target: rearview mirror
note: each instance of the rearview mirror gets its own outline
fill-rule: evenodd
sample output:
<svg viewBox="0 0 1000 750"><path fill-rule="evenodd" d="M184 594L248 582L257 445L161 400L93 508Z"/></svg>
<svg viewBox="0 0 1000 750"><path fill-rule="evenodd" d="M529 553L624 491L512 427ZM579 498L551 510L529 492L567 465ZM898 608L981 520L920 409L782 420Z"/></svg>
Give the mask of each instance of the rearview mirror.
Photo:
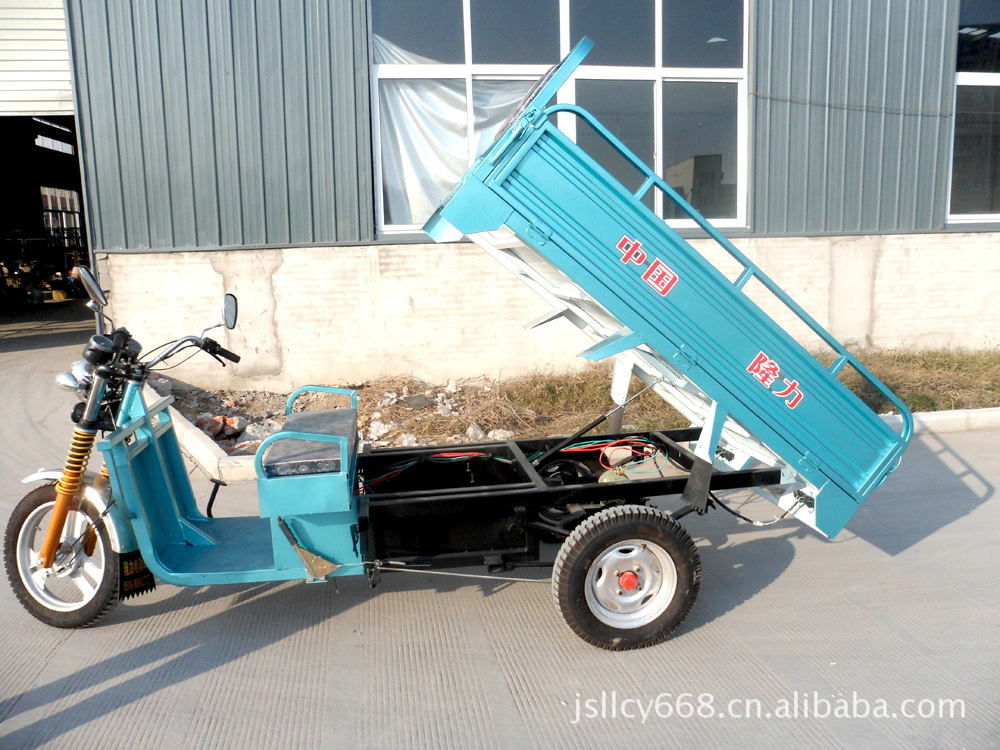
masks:
<svg viewBox="0 0 1000 750"><path fill-rule="evenodd" d="M102 307L106 306L108 302L107 298L90 269L84 266L79 266L78 269L80 280L90 297L94 302Z"/></svg>
<svg viewBox="0 0 1000 750"><path fill-rule="evenodd" d="M238 316L238 305L237 298L232 294L225 294L223 302L223 320L226 328L232 330L236 324Z"/></svg>

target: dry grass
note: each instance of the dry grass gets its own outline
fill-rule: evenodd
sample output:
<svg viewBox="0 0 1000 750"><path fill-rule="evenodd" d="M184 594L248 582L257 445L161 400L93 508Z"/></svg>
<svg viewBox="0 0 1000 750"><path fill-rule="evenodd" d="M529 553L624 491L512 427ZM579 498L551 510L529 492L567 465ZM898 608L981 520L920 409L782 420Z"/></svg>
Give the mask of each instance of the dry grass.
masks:
<svg viewBox="0 0 1000 750"><path fill-rule="evenodd" d="M866 348L854 352L860 361L913 411L932 411L1000 407L1000 349L978 351L948 350L919 351ZM842 378L863 400L878 411L886 410L885 400L855 373L847 371Z"/></svg>
<svg viewBox="0 0 1000 750"><path fill-rule="evenodd" d="M421 440L452 441L462 439L473 423L487 433L493 430L507 430L522 438L571 433L615 407L610 397L611 364L588 365L577 373L538 373L502 381L479 379L459 381L454 391L407 376L382 378L357 385L359 420L362 427L371 427L376 421L393 428L383 439L391 442L408 433ZM666 428L689 424L655 393L648 392L628 405L625 421L639 429ZM221 400L236 402L240 411L252 417L261 417L268 413L281 414L285 397L266 393L226 391L220 394ZM322 409L345 404L345 397L325 394L307 394L296 401L296 409ZM434 404L413 410L402 397L425 394ZM451 406L447 410L458 414L440 414L437 405L442 401ZM637 379L633 379L632 394L637 393L645 386Z"/></svg>
<svg viewBox="0 0 1000 750"><path fill-rule="evenodd" d="M611 364L601 362L574 373L541 372L502 381L484 379L460 381L456 392L406 376L380 379L357 386L361 427L369 427L377 421L392 428L382 439L396 444L407 433L422 442L462 442L470 425L477 424L483 431L508 430L520 438L572 433L614 407L610 396ZM859 360L915 411L1000 407L1000 349L974 352L958 351L905 351L868 348L854 352ZM626 407L625 423L639 430L686 426L688 422L653 392L647 392ZM284 396L259 392L224 392L221 399L236 401L238 410L252 417L283 413ZM846 367L840 378L877 412L891 411L887 402L854 371ZM300 400L298 408L326 408L343 403L343 397L311 395ZM425 394L434 404L421 409L412 409L401 396ZM441 415L437 410L439 399L446 402L456 414ZM636 394L644 385L634 377L630 393Z"/></svg>

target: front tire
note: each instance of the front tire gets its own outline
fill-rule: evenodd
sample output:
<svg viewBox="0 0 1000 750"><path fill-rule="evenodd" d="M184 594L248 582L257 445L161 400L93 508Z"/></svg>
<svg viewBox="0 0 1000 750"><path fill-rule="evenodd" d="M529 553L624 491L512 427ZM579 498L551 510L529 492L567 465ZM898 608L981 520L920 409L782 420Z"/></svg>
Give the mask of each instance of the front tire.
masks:
<svg viewBox="0 0 1000 750"><path fill-rule="evenodd" d="M86 499L81 500L80 507L69 512L55 562L50 569L38 568L37 560L56 498L55 485L47 485L33 490L20 501L9 520L4 539L4 561L9 582L16 596L29 613L46 624L62 628L81 628L94 624L115 606L119 599L119 556L112 548L106 524L96 524L99 514ZM74 544L91 527L96 528L96 541L92 545ZM89 555L85 547L90 546L92 551Z"/></svg>
<svg viewBox="0 0 1000 750"><path fill-rule="evenodd" d="M700 586L701 571L699 554L691 538L676 521L659 511L642 506L626 505L604 510L582 522L564 542L554 563L552 581L554 598L563 618L575 633L590 644L610 650L628 650L656 644L666 639L680 624L693 606Z"/></svg>

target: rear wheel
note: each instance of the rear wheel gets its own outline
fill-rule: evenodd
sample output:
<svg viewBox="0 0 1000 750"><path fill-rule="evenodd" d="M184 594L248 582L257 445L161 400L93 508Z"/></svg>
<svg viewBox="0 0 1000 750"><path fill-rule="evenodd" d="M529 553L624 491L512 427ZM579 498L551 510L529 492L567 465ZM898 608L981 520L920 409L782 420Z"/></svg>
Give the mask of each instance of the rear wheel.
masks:
<svg viewBox="0 0 1000 750"><path fill-rule="evenodd" d="M80 628L93 624L113 608L119 599L118 572L118 556L112 548L108 531L103 524L97 524L99 514L89 502L82 500L80 507L69 512L54 564L49 568L39 568L38 557L55 502L56 493L54 484L36 488L24 497L16 507L7 526L4 541L4 561L9 582L15 594L29 613L46 624L64 628Z"/></svg>
<svg viewBox="0 0 1000 750"><path fill-rule="evenodd" d="M574 632L589 643L610 650L627 650L655 644L665 639L679 626L694 604L700 585L700 560L694 542L678 523L663 513L643 506L628 505L606 509L582 522L563 543L553 568L553 594L562 616Z"/></svg>

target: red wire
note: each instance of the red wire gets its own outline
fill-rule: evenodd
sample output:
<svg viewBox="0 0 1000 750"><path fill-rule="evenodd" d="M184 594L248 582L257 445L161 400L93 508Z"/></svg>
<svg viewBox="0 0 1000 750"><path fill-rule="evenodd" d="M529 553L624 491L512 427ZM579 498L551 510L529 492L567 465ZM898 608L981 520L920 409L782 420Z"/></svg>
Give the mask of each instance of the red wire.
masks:
<svg viewBox="0 0 1000 750"><path fill-rule="evenodd" d="M652 453L647 452L650 447L648 443L636 440L632 438L627 438L609 443L602 449L600 460L601 466L612 471L613 467L608 463L606 463L607 451L611 448L620 446L630 448L633 456L638 455L648 458ZM642 448L642 450L637 450L637 448Z"/></svg>

